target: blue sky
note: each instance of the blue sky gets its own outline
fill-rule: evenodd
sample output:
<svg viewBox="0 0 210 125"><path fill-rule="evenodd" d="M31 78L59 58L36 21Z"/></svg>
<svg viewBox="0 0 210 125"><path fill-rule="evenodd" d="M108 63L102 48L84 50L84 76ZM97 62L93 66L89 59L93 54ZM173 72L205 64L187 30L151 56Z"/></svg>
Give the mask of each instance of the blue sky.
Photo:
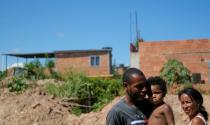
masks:
<svg viewBox="0 0 210 125"><path fill-rule="evenodd" d="M116 64L130 65L129 43L133 40L135 40L135 11L138 15L138 28L140 31L140 36L146 41L173 40L193 39L206 38L210 38L210 0L0 0L0 53L8 53L15 52L22 53L45 52L51 52L57 50L70 50L93 49L100 49L108 46L113 48L113 59Z"/></svg>

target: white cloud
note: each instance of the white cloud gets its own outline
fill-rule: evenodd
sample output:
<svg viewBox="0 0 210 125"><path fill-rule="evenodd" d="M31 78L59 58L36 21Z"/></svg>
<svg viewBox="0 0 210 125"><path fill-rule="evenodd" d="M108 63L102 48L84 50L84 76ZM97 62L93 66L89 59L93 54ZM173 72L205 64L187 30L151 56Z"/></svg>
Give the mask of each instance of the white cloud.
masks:
<svg viewBox="0 0 210 125"><path fill-rule="evenodd" d="M16 48L11 51L15 53L20 51L20 49L18 48Z"/></svg>
<svg viewBox="0 0 210 125"><path fill-rule="evenodd" d="M64 37L64 32L56 32L56 36L62 38Z"/></svg>

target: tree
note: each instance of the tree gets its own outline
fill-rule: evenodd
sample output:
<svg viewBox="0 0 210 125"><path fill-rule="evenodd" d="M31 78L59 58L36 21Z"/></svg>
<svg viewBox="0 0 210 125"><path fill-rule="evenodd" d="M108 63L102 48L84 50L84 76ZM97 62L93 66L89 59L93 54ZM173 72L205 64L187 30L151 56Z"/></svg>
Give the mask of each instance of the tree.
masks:
<svg viewBox="0 0 210 125"><path fill-rule="evenodd" d="M53 60L47 60L45 63L45 68L46 66L49 70L51 74L53 71L54 66L55 68L55 64Z"/></svg>
<svg viewBox="0 0 210 125"><path fill-rule="evenodd" d="M37 60L35 60L24 65L25 69L27 70L26 77L33 79L43 79L45 77L43 69L44 70L44 68L43 68L41 62L40 61L36 59Z"/></svg>
<svg viewBox="0 0 210 125"><path fill-rule="evenodd" d="M191 81L190 71L183 65L183 63L175 59L170 59L169 61L164 64L160 72L160 76L166 80L169 85L171 85L175 83L180 84L192 82Z"/></svg>

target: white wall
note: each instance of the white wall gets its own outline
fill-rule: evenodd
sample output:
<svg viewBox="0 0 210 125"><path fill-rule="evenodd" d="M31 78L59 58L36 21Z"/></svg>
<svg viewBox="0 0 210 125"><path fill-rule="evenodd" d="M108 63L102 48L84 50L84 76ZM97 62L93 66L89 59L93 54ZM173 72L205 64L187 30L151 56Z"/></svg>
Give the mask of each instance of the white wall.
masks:
<svg viewBox="0 0 210 125"><path fill-rule="evenodd" d="M139 69L140 68L139 57L139 53L137 52L130 52L130 67L138 68Z"/></svg>

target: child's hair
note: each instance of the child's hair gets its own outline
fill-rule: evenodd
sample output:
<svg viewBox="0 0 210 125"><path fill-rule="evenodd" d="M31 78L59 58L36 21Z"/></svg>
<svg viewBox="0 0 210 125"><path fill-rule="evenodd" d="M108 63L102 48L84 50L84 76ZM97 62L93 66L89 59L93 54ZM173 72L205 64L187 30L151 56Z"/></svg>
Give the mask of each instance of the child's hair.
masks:
<svg viewBox="0 0 210 125"><path fill-rule="evenodd" d="M197 104L199 112L203 115L206 120L208 120L208 114L204 106L203 105L203 98L200 92L197 90L193 88L186 88L184 89L178 93L179 101L182 94L186 94L192 99L190 100L194 100Z"/></svg>
<svg viewBox="0 0 210 125"><path fill-rule="evenodd" d="M159 85L160 87L161 92L162 90L163 96L165 96L167 92L166 81L160 77L158 76L156 76L152 77L154 76L150 77L147 79L148 84L150 84L150 86L153 85Z"/></svg>

